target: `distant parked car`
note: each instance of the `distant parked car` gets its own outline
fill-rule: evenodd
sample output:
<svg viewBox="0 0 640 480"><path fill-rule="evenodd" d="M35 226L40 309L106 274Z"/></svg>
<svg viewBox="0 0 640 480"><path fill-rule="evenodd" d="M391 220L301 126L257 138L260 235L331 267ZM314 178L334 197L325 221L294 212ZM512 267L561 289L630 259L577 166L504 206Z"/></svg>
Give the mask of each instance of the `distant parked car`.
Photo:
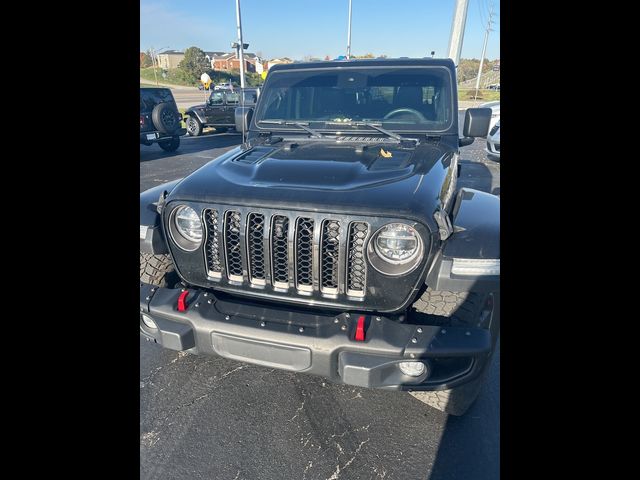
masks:
<svg viewBox="0 0 640 480"><path fill-rule="evenodd" d="M221 132L225 132L231 127L235 127L235 111L236 107L241 106L241 95L243 90L237 88L235 91L227 90L216 90L212 91L206 104L196 105L188 108L185 113L186 119L187 131L190 136L200 136L205 127L215 127L216 131ZM259 93L258 88L244 88L244 106L254 107Z"/></svg>
<svg viewBox="0 0 640 480"><path fill-rule="evenodd" d="M488 102L479 105L480 108L490 108L492 111L490 126L490 131L500 119L500 101L492 101Z"/></svg>
<svg viewBox="0 0 640 480"><path fill-rule="evenodd" d="M214 90L232 90L233 88L232 84L228 82L224 83L220 83L214 86Z"/></svg>
<svg viewBox="0 0 640 480"><path fill-rule="evenodd" d="M489 158L499 160L500 156L500 120L498 120L496 124L492 127L487 138L487 146L485 150L487 153Z"/></svg>
<svg viewBox="0 0 640 480"><path fill-rule="evenodd" d="M156 143L165 151L172 152L176 150L180 144L180 136L186 134L187 130L181 127L181 123L182 117L179 112L174 98L170 89L166 88L140 88L140 144L149 145Z"/></svg>
<svg viewBox="0 0 640 480"><path fill-rule="evenodd" d="M496 84L492 84L487 87L488 90L500 91L500 84L498 83Z"/></svg>

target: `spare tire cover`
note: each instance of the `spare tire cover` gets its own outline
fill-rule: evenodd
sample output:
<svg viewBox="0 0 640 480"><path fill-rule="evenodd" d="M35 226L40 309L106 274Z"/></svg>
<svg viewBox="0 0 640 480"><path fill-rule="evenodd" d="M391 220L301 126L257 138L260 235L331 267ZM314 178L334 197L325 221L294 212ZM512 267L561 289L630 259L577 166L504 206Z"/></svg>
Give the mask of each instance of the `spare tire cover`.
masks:
<svg viewBox="0 0 640 480"><path fill-rule="evenodd" d="M152 119L155 126L160 133L172 134L180 128L180 124L179 113L173 104L169 103L160 103L153 108L152 115Z"/></svg>

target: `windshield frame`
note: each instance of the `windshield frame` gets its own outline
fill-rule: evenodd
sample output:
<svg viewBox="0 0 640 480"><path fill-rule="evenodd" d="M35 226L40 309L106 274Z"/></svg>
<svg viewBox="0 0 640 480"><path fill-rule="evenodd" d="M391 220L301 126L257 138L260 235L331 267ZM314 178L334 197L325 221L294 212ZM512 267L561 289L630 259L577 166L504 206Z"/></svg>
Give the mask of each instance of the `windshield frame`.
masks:
<svg viewBox="0 0 640 480"><path fill-rule="evenodd" d="M283 69L272 72L268 75L255 107L255 113L251 121L250 130L255 130L259 132L280 131L285 132L300 133L300 129L289 129L282 125L267 124L262 126L258 125L261 120L271 120L267 118L259 118L259 114L264 113L264 100L273 80L273 76L287 74L294 72L329 72L337 69L342 72L351 70L408 69L436 69L445 70L449 79L449 106L451 110L451 118L446 126L439 129L417 128L398 129L381 120L367 120L370 122L384 124L385 129L395 133L426 134L442 135L452 133L458 133L457 128L453 131L457 123L457 91L454 87L455 78L452 77L451 69L441 65L395 65L353 65L334 67L318 67L299 69ZM327 123L337 124L324 120L294 120L313 124L313 129L323 133L341 133L372 133L371 129L354 128L349 122L343 124L344 129L326 128ZM362 123L362 120L353 120L353 123ZM287 121L295 121L290 119L283 119Z"/></svg>

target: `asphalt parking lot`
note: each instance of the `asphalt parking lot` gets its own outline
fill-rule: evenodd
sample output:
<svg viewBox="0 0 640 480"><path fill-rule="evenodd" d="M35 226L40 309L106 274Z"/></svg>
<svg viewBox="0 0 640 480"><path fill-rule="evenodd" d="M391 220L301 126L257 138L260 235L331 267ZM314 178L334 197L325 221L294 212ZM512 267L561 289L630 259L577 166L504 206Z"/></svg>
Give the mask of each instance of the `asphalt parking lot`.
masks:
<svg viewBox="0 0 640 480"><path fill-rule="evenodd" d="M140 339L140 479L327 479L382 479L479 480L499 478L500 428L500 351L496 352L487 382L478 400L465 417L450 417L421 403L408 394L330 384L320 377L285 372L219 358L195 356L164 349ZM226 133L183 139L177 152L169 155L156 145L140 147L140 191L183 176L240 143L240 134ZM463 148L460 185L500 194L500 165L486 158L483 139L478 139L471 146Z"/></svg>

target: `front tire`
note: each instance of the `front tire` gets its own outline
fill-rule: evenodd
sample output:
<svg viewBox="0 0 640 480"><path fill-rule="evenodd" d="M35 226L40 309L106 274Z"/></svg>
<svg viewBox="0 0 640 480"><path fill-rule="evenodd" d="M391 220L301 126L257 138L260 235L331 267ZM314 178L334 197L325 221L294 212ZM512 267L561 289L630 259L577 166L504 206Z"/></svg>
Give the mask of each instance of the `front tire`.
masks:
<svg viewBox="0 0 640 480"><path fill-rule="evenodd" d="M158 144L163 150L169 152L173 152L177 150L180 144L180 138L178 137L173 137L169 140L167 140L159 141Z"/></svg>
<svg viewBox="0 0 640 480"><path fill-rule="evenodd" d="M189 116L186 125L187 131L190 136L200 136L202 133L203 127L199 120L193 116Z"/></svg>
<svg viewBox="0 0 640 480"><path fill-rule="evenodd" d="M456 326L492 329L493 348L497 339L499 325L490 325L492 315L485 315L488 305L489 293L436 291L428 287L417 301L412 306L412 315L420 316L429 315L429 323L435 323L442 326ZM409 393L425 404L451 415L460 416L464 414L476 400L483 384L491 363L489 358L486 363L483 371L476 379L454 388L436 391L413 391Z"/></svg>
<svg viewBox="0 0 640 480"><path fill-rule="evenodd" d="M140 281L151 285L163 287L171 286L178 282L178 278L171 257L163 254L156 255L143 252L140 252Z"/></svg>

